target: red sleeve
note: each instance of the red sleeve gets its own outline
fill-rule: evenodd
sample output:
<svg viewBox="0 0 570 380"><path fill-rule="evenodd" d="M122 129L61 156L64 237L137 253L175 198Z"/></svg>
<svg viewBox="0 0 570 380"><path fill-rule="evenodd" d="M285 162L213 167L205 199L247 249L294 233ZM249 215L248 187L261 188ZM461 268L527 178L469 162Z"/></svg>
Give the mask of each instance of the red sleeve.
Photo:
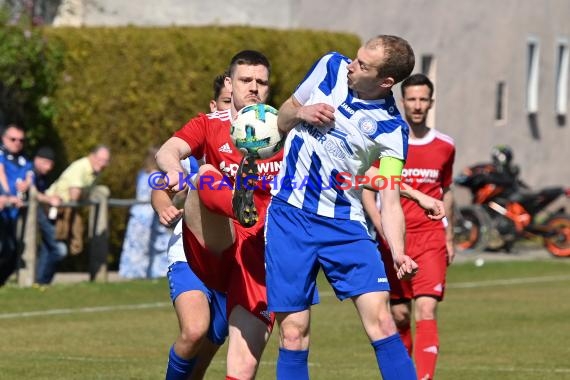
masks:
<svg viewBox="0 0 570 380"><path fill-rule="evenodd" d="M448 157L444 165L443 169L442 182L442 186L443 188L447 188L451 186L453 180L452 175L453 177L453 166L455 155L455 148L456 147L452 146Z"/></svg>
<svg viewBox="0 0 570 380"><path fill-rule="evenodd" d="M184 126L174 133L174 137L182 138L190 147L192 156L200 158L204 156L204 148L206 140L206 134L209 129L208 126L209 120L205 114L199 114L198 116L187 122Z"/></svg>

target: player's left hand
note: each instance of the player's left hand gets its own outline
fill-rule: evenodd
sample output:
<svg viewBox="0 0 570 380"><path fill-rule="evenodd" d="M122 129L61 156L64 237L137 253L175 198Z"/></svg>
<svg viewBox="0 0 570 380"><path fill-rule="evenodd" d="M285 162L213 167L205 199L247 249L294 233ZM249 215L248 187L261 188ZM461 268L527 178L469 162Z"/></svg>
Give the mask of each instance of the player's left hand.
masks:
<svg viewBox="0 0 570 380"><path fill-rule="evenodd" d="M395 258L394 263L397 274L398 279L403 280L408 280L412 278L416 274L419 268L416 262L406 255L400 255Z"/></svg>
<svg viewBox="0 0 570 380"><path fill-rule="evenodd" d="M161 210L158 214L159 218L159 222L166 227L170 227L176 223L183 215L184 210L176 208L173 204Z"/></svg>
<svg viewBox="0 0 570 380"><path fill-rule="evenodd" d="M418 193L417 196L417 201L418 205L424 209L428 218L432 220L440 220L446 216L445 211L444 204L442 201L422 193Z"/></svg>

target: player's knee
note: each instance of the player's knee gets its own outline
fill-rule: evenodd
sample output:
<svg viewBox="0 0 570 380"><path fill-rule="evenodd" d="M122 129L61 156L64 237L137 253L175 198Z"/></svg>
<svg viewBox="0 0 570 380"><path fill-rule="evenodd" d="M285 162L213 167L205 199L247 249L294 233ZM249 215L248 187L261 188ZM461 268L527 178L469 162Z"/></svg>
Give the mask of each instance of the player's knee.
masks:
<svg viewBox="0 0 570 380"><path fill-rule="evenodd" d="M291 324L283 326L281 326L281 338L283 347L289 350L303 350L308 348L308 329L306 329L301 326Z"/></svg>
<svg viewBox="0 0 570 380"><path fill-rule="evenodd" d="M184 326L180 333L180 342L186 350L195 350L196 346L197 348L205 338L207 333L207 326L205 329L203 326L195 325L189 326Z"/></svg>
<svg viewBox="0 0 570 380"><path fill-rule="evenodd" d="M218 170L213 165L209 164L205 164L201 166L200 167L198 173L200 176L209 171L213 171L217 172Z"/></svg>
<svg viewBox="0 0 570 380"><path fill-rule="evenodd" d="M417 300L415 306L415 315L417 320L435 320L436 318L438 301L434 298L428 297L423 297Z"/></svg>
<svg viewBox="0 0 570 380"><path fill-rule="evenodd" d="M257 370L258 362L253 356L245 356L241 358L240 365L238 369L239 375L238 379L254 379Z"/></svg>

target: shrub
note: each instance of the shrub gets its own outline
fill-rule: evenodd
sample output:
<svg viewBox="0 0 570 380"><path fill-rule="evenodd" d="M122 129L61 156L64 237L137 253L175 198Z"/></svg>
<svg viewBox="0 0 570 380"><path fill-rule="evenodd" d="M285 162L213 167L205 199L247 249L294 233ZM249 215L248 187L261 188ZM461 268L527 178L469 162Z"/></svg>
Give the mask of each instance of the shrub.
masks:
<svg viewBox="0 0 570 380"><path fill-rule="evenodd" d="M28 17L24 14L16 20L10 20L8 12L4 9L0 9L0 124L16 123L26 128L29 147L33 147L52 134L51 124L54 114L53 99L52 95L55 90L62 64L64 53L60 44L48 42L43 34L41 29L34 27Z"/></svg>

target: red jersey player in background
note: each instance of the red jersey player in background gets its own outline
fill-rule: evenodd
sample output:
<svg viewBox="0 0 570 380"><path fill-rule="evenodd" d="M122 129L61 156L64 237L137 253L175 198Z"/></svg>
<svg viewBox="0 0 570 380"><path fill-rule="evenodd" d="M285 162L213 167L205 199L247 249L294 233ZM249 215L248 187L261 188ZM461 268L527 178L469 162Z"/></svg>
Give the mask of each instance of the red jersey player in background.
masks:
<svg viewBox="0 0 570 380"><path fill-rule="evenodd" d="M433 94L434 88L432 83L424 74L414 74L401 83L402 103L406 120L410 127L408 157L402 173L404 183L432 197L443 200L446 216L442 221L435 221L427 217L424 210L413 201L405 198L401 200L406 222L406 252L418 265L421 270L409 281L398 280L394 271L388 246L384 242L378 206L373 192L365 190L363 194L363 204L376 229L382 255L386 268L391 289L391 309L401 337L409 352L414 358L419 379L433 379L439 347L436 312L438 303L443 300L447 267L453 260L455 253L453 245L453 195L450 187L452 183L452 170L455 154L455 147L451 138L427 126L426 121L428 113L433 103ZM414 301L415 337L412 339L411 326L412 299Z"/></svg>
<svg viewBox="0 0 570 380"><path fill-rule="evenodd" d="M257 51L245 50L235 55L230 62L226 84L231 91L232 106L229 110L206 115L202 114L192 119L163 144L156 156L158 165L167 175L169 190L177 192L187 185L190 189L184 205L183 237L185 253L192 270L208 287L227 293L227 308L229 331L226 379L254 379L260 358L273 326L274 316L267 311L264 259L264 237L263 233L265 212L270 196L267 184L279 170L283 151L268 159L258 160L257 164L242 155L234 145L230 137L231 121L244 106L266 102L269 94L270 64L266 57ZM189 155L206 160L191 183L179 183L183 171L179 161ZM250 176L256 173L260 176L257 186L237 186L234 193L226 180L233 184L236 177ZM258 222L239 224L250 220L244 220L242 205L248 205L251 195L259 217ZM209 311L207 299L204 295L201 309L196 310L196 318L203 318L205 328L209 322ZM238 197L243 197L246 202L235 202ZM234 213L234 205L237 210L239 214Z"/></svg>

